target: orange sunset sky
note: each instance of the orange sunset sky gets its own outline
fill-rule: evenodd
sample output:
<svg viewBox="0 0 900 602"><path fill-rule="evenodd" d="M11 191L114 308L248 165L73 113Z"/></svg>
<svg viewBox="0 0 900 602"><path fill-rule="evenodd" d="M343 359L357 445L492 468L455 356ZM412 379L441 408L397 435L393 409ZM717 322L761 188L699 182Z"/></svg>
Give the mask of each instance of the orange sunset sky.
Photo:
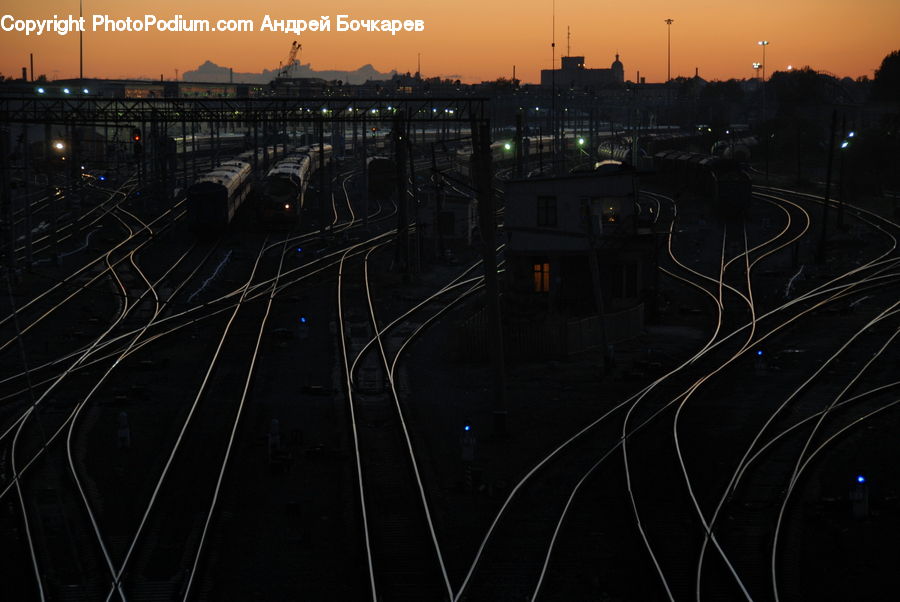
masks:
<svg viewBox="0 0 900 602"><path fill-rule="evenodd" d="M672 18L672 76L693 75L695 66L706 80L753 77L752 61L761 61L760 39L768 39L767 72L806 65L842 76L871 76L885 55L900 47L900 0L756 0L752 2L727 0L556 0L557 58L566 53L566 27L571 25L571 54L585 55L587 67L608 67L618 50L624 63L626 79L635 80L638 69L648 82L666 79L666 18ZM103 14L121 18L151 13L162 19L180 13L186 18L251 18L259 25L266 12L274 18L316 18L323 14L332 16L332 32L303 33L301 61L317 69L353 70L369 62L380 71L415 71L417 53L421 53L423 75L448 77L473 82L511 75L514 64L522 82L537 82L540 69L551 67L552 0L432 0L416 2L405 0L340 0L333 2L170 0L85 0L84 15ZM295 36L277 33L93 33L89 28L84 37L85 77L142 77L171 79L208 59L241 73L276 68L286 57ZM27 37L22 33L0 31L0 74L18 77L31 51L35 56L35 75L44 73L52 79L78 76L78 34L60 36L54 33ZM339 33L334 30L338 13L357 18L424 19L427 29L420 33ZM78 13L78 0L3 0L0 13L20 18L47 18Z"/></svg>

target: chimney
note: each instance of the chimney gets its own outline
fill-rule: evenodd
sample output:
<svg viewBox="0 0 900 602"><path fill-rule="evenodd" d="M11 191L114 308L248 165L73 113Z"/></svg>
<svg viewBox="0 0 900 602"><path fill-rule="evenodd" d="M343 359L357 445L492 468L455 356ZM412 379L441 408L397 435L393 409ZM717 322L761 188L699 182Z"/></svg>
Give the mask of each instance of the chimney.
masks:
<svg viewBox="0 0 900 602"><path fill-rule="evenodd" d="M30 56L30 81L33 82L34 80L33 58L33 53L30 53L29 58Z"/></svg>
<svg viewBox="0 0 900 602"><path fill-rule="evenodd" d="M699 78L699 68L697 67L695 67L695 78Z"/></svg>
<svg viewBox="0 0 900 602"><path fill-rule="evenodd" d="M28 70L27 67L22 67L22 80L24 81L28 81L28 73L27 75Z"/></svg>
<svg viewBox="0 0 900 602"><path fill-rule="evenodd" d="M229 68L229 83L233 83L233 68Z"/></svg>
<svg viewBox="0 0 900 602"><path fill-rule="evenodd" d="M637 78L636 80L639 84L641 81L640 72L638 69L637 74Z"/></svg>

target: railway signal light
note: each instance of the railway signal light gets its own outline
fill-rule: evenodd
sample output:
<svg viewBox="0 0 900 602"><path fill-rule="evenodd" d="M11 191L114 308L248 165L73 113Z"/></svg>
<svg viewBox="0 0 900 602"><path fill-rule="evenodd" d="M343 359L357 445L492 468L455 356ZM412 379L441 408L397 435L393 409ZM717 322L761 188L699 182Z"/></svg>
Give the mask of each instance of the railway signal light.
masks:
<svg viewBox="0 0 900 602"><path fill-rule="evenodd" d="M868 517L869 513L869 488L867 482L867 477L862 473L857 473L855 477L855 483L850 487L849 496L851 503L853 517L857 519L863 519Z"/></svg>
<svg viewBox="0 0 900 602"><path fill-rule="evenodd" d="M761 349L757 349L756 352L756 356L758 357L762 357L763 355L763 350Z"/></svg>
<svg viewBox="0 0 900 602"><path fill-rule="evenodd" d="M309 335L310 328L306 316L300 316L297 326L296 326L298 338L303 339L308 339Z"/></svg>
<svg viewBox="0 0 900 602"><path fill-rule="evenodd" d="M463 432L460 436L461 456L462 461L468 466L474 461L476 442L475 435L470 420L466 419L463 424ZM471 482L468 482L471 477L467 475L468 486L471 487Z"/></svg>
<svg viewBox="0 0 900 602"><path fill-rule="evenodd" d="M142 138L142 134L140 128L133 128L131 138L133 142L133 151L135 156L138 156L142 155L143 151L141 142Z"/></svg>

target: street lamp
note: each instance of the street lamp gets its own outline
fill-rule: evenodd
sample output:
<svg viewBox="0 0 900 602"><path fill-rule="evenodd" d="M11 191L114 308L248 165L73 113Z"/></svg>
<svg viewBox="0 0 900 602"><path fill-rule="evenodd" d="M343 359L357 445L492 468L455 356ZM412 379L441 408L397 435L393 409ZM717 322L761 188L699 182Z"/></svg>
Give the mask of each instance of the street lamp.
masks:
<svg viewBox="0 0 900 602"><path fill-rule="evenodd" d="M766 62L765 56L766 46L770 44L770 42L766 40L762 40L757 43L763 47L763 58L762 62L763 76L763 82L766 78L765 67L765 60Z"/></svg>
<svg viewBox="0 0 900 602"><path fill-rule="evenodd" d="M81 83L84 77L83 74L83 32L80 28L79 33L79 82ZM79 19L83 19L83 0L79 0Z"/></svg>
<svg viewBox="0 0 900 602"><path fill-rule="evenodd" d="M671 58L671 25L674 21L670 17L664 21L667 25L667 82L671 80L670 70Z"/></svg>
<svg viewBox="0 0 900 602"><path fill-rule="evenodd" d="M756 71L756 79L759 80L759 71L763 64L764 63L758 62L754 62L753 61L752 66Z"/></svg>
<svg viewBox="0 0 900 602"><path fill-rule="evenodd" d="M766 62L765 55L766 47L770 42L766 40L762 40L757 42L763 49L763 58L761 67L763 71L762 88L763 95L762 120L765 125L767 115L766 106ZM765 138L765 144L764 148L765 156L765 172L766 184L768 187L769 179L769 134L767 130L764 130Z"/></svg>

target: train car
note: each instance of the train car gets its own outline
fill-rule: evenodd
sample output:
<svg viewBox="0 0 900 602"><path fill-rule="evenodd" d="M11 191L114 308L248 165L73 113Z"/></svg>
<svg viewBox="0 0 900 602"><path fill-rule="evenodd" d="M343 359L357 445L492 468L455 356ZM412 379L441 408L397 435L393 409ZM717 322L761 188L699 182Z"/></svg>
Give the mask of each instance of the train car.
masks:
<svg viewBox="0 0 900 602"><path fill-rule="evenodd" d="M315 172L322 164L329 165L332 159L333 150L330 144L319 145L313 144L308 146L300 147L294 151L300 154L308 154L311 164L311 171Z"/></svg>
<svg viewBox="0 0 900 602"><path fill-rule="evenodd" d="M311 175L311 160L307 154L292 154L277 163L266 175L259 197L259 208L261 219L268 224L274 224L292 226L299 224L304 203L304 197Z"/></svg>
<svg viewBox="0 0 900 602"><path fill-rule="evenodd" d="M199 235L207 235L222 231L232 220L237 211L250 193L252 167L250 163L240 160L231 160L223 163L199 178L187 190L187 212L189 228Z"/></svg>
<svg viewBox="0 0 900 602"><path fill-rule="evenodd" d="M366 163L367 173L367 185L368 195L370 199L381 200L387 200L393 197L397 178L397 169L396 162L388 157L380 156L367 157Z"/></svg>
<svg viewBox="0 0 900 602"><path fill-rule="evenodd" d="M752 194L752 183L749 176L736 161L710 155L672 150L657 153L654 157L654 168L677 193L689 193L711 202L715 212L724 217L733 217L744 215L748 208Z"/></svg>
<svg viewBox="0 0 900 602"><path fill-rule="evenodd" d="M607 160L617 161L631 165L635 165L632 146L611 141L600 144L597 149L597 155L600 161L609 161ZM642 148L638 148L638 156L641 161L647 157L647 152Z"/></svg>
<svg viewBox="0 0 900 602"><path fill-rule="evenodd" d="M717 141L712 147L711 154L745 163L750 161L752 149L758 145L758 141L756 137L752 136L737 138Z"/></svg>
<svg viewBox="0 0 900 602"><path fill-rule="evenodd" d="M261 147L255 150L250 150L240 154L235 159L244 161L256 166L258 173L265 174L277 158L286 154L287 148L284 144L279 144L266 147ZM254 154L255 156L255 164L254 161Z"/></svg>
<svg viewBox="0 0 900 602"><path fill-rule="evenodd" d="M747 214L752 197L752 180L746 171L739 169L719 170L716 174L716 198L720 211L727 217L735 217Z"/></svg>

